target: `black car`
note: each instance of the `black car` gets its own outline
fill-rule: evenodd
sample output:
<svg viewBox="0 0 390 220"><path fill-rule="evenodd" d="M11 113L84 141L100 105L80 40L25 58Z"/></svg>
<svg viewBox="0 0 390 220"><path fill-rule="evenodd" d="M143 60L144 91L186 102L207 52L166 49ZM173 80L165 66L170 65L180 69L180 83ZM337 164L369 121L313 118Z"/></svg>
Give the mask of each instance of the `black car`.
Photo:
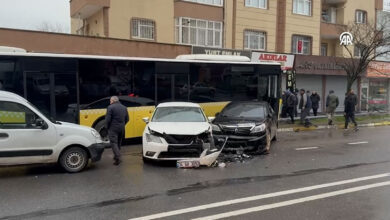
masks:
<svg viewBox="0 0 390 220"><path fill-rule="evenodd" d="M227 145L225 147L224 151L250 151L256 153L269 153L271 144L271 140L276 140L277 134L277 125L278 127L277 115L272 108L269 103L257 101L241 101L237 102L233 101L226 106L220 113L217 113L216 117L213 121L213 135L217 137L228 137Z"/></svg>

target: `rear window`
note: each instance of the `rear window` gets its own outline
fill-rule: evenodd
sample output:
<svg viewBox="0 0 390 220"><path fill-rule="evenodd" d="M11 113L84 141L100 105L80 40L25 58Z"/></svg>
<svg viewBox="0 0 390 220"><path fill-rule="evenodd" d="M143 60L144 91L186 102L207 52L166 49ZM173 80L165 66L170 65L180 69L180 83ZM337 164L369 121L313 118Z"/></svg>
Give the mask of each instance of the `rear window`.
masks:
<svg viewBox="0 0 390 220"><path fill-rule="evenodd" d="M242 104L236 104L228 106L222 111L221 115L224 117L244 118L264 118L266 114L266 110L265 106L257 104L245 104L240 103Z"/></svg>

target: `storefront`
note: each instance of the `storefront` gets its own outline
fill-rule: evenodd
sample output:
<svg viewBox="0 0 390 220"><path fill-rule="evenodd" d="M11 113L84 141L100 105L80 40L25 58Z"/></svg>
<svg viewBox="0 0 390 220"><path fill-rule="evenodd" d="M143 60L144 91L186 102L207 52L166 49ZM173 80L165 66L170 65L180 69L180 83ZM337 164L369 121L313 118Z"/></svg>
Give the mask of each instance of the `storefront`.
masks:
<svg viewBox="0 0 390 220"><path fill-rule="evenodd" d="M347 84L347 79L345 71L336 63L341 63L343 58L339 58L323 56L315 56L295 55L295 61L294 68L296 72L296 83L298 89L303 89L311 91L309 92L316 91L320 95L321 99L319 109L319 111L325 111L326 102L326 98L330 90L334 91L336 96L338 96L340 104L336 111L340 112L344 110L343 102L344 102ZM358 84L359 83L355 82L352 87L359 97Z"/></svg>
<svg viewBox="0 0 390 220"><path fill-rule="evenodd" d="M367 71L367 78L362 81L362 110L371 111L377 111L381 112L388 111L389 107L389 90L390 68L390 63L382 62L371 62Z"/></svg>

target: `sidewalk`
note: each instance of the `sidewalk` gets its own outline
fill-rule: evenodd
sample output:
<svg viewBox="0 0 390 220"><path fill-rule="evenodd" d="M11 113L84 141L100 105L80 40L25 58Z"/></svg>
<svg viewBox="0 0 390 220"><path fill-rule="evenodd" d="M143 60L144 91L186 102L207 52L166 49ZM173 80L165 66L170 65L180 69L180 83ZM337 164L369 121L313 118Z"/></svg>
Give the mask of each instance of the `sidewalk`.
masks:
<svg viewBox="0 0 390 220"><path fill-rule="evenodd" d="M290 118L284 118L279 120L279 127L278 132L289 132L296 131L294 132L303 131L309 131L321 129L326 129L330 128L339 129L344 129L344 125L345 121L344 117L342 113L336 113L334 123L336 125L330 126L328 124L328 120L326 115L312 116L308 117L313 125L307 128L300 124L299 116L295 118L295 124L290 124ZM377 112L373 113L356 113L356 120L359 127L368 127L383 126L390 125L390 113L380 113Z"/></svg>

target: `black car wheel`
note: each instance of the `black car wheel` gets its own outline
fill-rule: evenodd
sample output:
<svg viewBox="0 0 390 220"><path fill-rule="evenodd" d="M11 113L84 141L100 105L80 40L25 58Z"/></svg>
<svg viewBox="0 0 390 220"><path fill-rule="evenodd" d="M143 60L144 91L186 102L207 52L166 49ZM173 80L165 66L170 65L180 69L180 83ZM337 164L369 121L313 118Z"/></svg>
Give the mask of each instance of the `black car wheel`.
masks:
<svg viewBox="0 0 390 220"><path fill-rule="evenodd" d="M62 166L64 170L70 173L75 173L79 172L85 168L88 163L89 157L88 159L88 155L86 151L80 147L71 147L61 154L59 162L61 166Z"/></svg>

